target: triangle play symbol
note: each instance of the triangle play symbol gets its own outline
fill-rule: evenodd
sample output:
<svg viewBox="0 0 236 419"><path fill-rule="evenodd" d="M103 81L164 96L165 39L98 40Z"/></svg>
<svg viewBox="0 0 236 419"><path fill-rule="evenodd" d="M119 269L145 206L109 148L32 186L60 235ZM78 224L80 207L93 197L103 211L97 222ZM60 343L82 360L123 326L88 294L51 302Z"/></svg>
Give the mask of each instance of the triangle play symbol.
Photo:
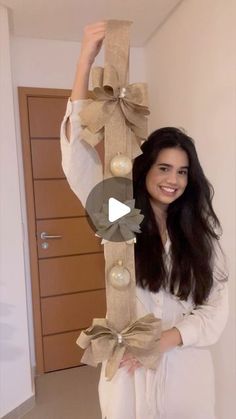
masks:
<svg viewBox="0 0 236 419"><path fill-rule="evenodd" d="M118 219L131 212L131 208L123 203L114 198L109 198L108 203L108 218L110 222L116 221Z"/></svg>

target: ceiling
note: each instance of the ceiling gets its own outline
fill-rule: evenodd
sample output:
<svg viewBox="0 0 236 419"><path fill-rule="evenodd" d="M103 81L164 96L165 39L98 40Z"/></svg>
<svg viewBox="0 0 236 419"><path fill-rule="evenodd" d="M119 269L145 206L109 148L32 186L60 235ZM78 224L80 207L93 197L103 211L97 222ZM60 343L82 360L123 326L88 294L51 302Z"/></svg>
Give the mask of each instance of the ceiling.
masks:
<svg viewBox="0 0 236 419"><path fill-rule="evenodd" d="M71 41L81 41L84 26L89 23L105 19L114 19L129 20L133 21L131 40L131 45L137 47L143 46L148 39L173 12L175 9L183 0L4 0L0 0L2 4L9 8L10 24L10 29L14 36L49 39Z"/></svg>

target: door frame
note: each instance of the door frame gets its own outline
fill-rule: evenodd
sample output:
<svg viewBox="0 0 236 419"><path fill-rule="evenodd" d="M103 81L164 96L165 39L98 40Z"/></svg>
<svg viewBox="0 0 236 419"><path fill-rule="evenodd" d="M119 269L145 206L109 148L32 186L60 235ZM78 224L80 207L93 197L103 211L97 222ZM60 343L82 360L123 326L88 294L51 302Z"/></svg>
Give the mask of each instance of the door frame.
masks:
<svg viewBox="0 0 236 419"><path fill-rule="evenodd" d="M39 274L38 254L37 249L37 240L36 217L34 199L33 174L31 155L31 145L28 114L28 97L63 97L67 99L71 95L71 90L65 89L38 88L30 87L18 87L19 110L21 135L22 152L24 173L24 179L26 202L29 252L30 268L31 286L34 333L36 367L36 374L43 374L45 371L44 367L43 344L42 324L41 313L40 295Z"/></svg>

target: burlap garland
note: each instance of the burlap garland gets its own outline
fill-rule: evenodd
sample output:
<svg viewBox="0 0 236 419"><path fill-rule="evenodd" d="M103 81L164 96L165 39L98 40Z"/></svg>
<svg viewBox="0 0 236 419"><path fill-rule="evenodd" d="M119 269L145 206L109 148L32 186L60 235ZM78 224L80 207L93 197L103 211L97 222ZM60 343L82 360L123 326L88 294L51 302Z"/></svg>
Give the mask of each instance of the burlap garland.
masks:
<svg viewBox="0 0 236 419"><path fill-rule="evenodd" d="M113 176L110 171L110 161L118 153L122 153L132 159L141 153L140 142L147 136L147 125L146 116L149 112L147 106L147 90L145 84L139 83L128 86L129 46L129 34L131 22L111 20L107 22L107 31L105 41L105 69L95 69L93 73L94 91L93 101L80 114L83 127L83 137L91 146L95 146L98 141L104 136L105 154L104 180ZM161 332L161 321L150 315L138 320L136 314L136 291L134 249L134 240L123 242L112 242L104 240L105 271L107 307L107 319L95 319L91 328L81 333L77 342L85 351L82 361L91 365L95 365L103 360L107 360L106 376L110 380L114 375L126 349L135 356L148 368L156 368L160 355L158 349L158 343ZM122 260L124 267L129 271L131 280L129 285L125 291L121 291L113 287L109 280L109 273L117 260ZM120 199L124 202L133 198L132 181L129 186L123 188ZM101 133L99 139L94 137L94 133ZM123 343L117 341L117 336L121 338ZM131 173L128 177L132 179Z"/></svg>

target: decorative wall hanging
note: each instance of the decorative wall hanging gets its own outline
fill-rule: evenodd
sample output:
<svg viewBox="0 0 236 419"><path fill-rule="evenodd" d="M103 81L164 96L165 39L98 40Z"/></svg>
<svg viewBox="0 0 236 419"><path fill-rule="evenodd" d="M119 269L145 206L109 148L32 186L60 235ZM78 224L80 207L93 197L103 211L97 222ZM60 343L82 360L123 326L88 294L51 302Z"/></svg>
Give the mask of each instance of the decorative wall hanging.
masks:
<svg viewBox="0 0 236 419"><path fill-rule="evenodd" d="M135 233L140 234L139 225L143 217L138 209L134 208L132 181L123 186L122 193L122 201L131 207L131 211L122 222L111 223L108 219L106 202L101 209L101 213L96 215L100 224L97 235L102 236L102 230L119 228L132 233L131 239L118 242L103 240L104 248L107 309L106 319L94 319L91 327L81 333L77 340L77 344L85 349L81 362L94 366L103 361L107 360L106 371L106 378L111 379L115 373L125 352L131 352L146 368L156 368L160 360L160 354L158 350L158 343L161 333L161 321L151 314L137 320L136 313L136 291L134 251ZM147 100L147 86L143 83L128 84L129 52L129 37L131 22L125 21L110 20L107 24L107 30L105 40L105 62L104 69L100 67L92 69L92 81L93 85L92 100L80 113L83 129L82 138L93 147L104 137L105 154L104 159L104 180L113 177L115 182L117 177L125 177L132 180L132 160L141 153L140 144L147 136L147 115L149 114Z"/></svg>

